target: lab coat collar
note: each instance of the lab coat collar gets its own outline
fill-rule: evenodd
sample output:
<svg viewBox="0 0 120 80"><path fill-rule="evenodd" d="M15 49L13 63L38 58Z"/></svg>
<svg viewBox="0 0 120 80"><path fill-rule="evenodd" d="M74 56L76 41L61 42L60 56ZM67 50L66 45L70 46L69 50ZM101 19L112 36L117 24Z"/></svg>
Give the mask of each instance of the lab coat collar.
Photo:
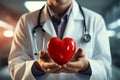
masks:
<svg viewBox="0 0 120 80"><path fill-rule="evenodd" d="M56 32L55 31L54 27L51 20L50 19L50 18L47 11L47 4L46 4L44 9L43 9L41 17L40 22L42 26L45 31L46 32L50 35L53 36L57 36Z"/></svg>
<svg viewBox="0 0 120 80"><path fill-rule="evenodd" d="M83 20L84 18L79 8L79 7L78 3L74 0L72 0L73 8L71 14L72 12L74 20ZM42 14L42 18L41 16L42 20L41 18L41 23L43 23L49 19L50 19L50 18L47 12L47 4L46 4Z"/></svg>
<svg viewBox="0 0 120 80"><path fill-rule="evenodd" d="M77 20L83 20L84 19L82 14L79 8L79 7L78 3L74 0L72 1L73 3L73 8L68 21L66 28L64 33L63 38L65 37L69 37L72 31L75 27L74 21ZM45 31L46 32L50 35L56 37L57 35L51 20L50 19L50 18L47 12L47 5L46 4L43 12L42 11L41 21L41 25L43 22L43 28Z"/></svg>
<svg viewBox="0 0 120 80"><path fill-rule="evenodd" d="M65 32L64 33L63 38L68 37L74 37L74 35L72 33L74 32L76 28L74 27L76 26L75 21L80 22L82 20L84 20L83 16L80 11L78 3L74 0L73 1L73 7L72 12L68 20L68 22L66 26Z"/></svg>
<svg viewBox="0 0 120 80"><path fill-rule="evenodd" d="M66 37L72 37L72 33L75 28L75 23L72 15L71 14L68 20L68 23L67 24L63 35L63 39Z"/></svg>
<svg viewBox="0 0 120 80"><path fill-rule="evenodd" d="M79 8L79 3L78 3L74 0L72 0L73 4L73 7L72 12L74 20L83 20L84 18Z"/></svg>
<svg viewBox="0 0 120 80"><path fill-rule="evenodd" d="M46 32L50 35L50 36L55 37L57 36L54 26L52 23L53 22L49 19L50 20L47 20L43 26L43 28L45 31Z"/></svg>

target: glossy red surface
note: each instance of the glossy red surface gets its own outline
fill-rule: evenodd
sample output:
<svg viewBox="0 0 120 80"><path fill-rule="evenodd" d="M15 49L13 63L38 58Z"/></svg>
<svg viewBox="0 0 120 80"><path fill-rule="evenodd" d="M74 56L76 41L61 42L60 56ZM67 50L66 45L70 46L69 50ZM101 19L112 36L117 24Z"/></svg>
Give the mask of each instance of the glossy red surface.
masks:
<svg viewBox="0 0 120 80"><path fill-rule="evenodd" d="M75 52L76 48L76 44L75 40L74 40L71 38L65 38L62 40L57 37L54 37L50 39L47 44L47 49L50 56L53 60L54 61L60 65L66 64L72 57Z"/></svg>

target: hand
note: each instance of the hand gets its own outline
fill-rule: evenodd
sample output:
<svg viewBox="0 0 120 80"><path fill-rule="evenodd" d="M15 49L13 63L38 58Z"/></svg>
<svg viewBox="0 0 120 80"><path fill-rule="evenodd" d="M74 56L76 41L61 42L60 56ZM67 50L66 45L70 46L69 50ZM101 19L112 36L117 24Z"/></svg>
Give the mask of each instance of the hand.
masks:
<svg viewBox="0 0 120 80"><path fill-rule="evenodd" d="M61 70L61 66L52 61L48 54L43 51L40 51L39 54L39 59L35 62L37 67L42 71L46 73L59 73Z"/></svg>
<svg viewBox="0 0 120 80"><path fill-rule="evenodd" d="M73 57L71 61L66 64L62 66L62 72L69 73L75 73L81 71L83 71L87 69L89 65L89 63L87 59L85 59L85 56L82 50L82 49L79 48L75 55Z"/></svg>

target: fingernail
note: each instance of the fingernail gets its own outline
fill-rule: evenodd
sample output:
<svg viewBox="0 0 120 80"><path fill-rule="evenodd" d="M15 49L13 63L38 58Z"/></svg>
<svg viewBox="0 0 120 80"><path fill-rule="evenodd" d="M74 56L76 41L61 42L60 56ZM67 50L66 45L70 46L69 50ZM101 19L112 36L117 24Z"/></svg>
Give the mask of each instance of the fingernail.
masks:
<svg viewBox="0 0 120 80"><path fill-rule="evenodd" d="M80 48L79 47L78 52L82 52L82 49Z"/></svg>
<svg viewBox="0 0 120 80"><path fill-rule="evenodd" d="M64 65L62 66L65 67L66 67L67 64L66 64Z"/></svg>
<svg viewBox="0 0 120 80"><path fill-rule="evenodd" d="M63 67L59 65L60 69L61 68Z"/></svg>

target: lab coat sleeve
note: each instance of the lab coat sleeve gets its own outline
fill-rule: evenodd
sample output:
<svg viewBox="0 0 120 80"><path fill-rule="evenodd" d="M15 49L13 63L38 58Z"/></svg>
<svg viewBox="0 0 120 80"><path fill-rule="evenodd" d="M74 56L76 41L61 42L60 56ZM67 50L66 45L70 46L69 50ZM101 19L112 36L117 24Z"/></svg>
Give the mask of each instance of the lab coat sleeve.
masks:
<svg viewBox="0 0 120 80"><path fill-rule="evenodd" d="M95 41L94 46L92 59L89 59L89 62L92 70L92 74L90 80L98 80L96 79L103 80L111 80L111 57L110 48L108 36L106 29L106 27L103 19L100 15L97 19L96 25L94 26L96 26L95 29L95 34L94 32L95 36Z"/></svg>
<svg viewBox="0 0 120 80"><path fill-rule="evenodd" d="M78 80L90 80L91 74L92 73L91 70L90 64L86 70L81 72L82 71L80 71L74 74L78 77Z"/></svg>
<svg viewBox="0 0 120 80"><path fill-rule="evenodd" d="M87 71L87 73L84 73L86 74L80 72L75 74L79 77L77 78L81 78L82 75L83 79L88 80L99 80L97 79L102 80L111 80L111 75L112 77L111 73L112 69L111 71L111 58L110 49L109 42L108 38L105 24L103 19L100 15L98 18L97 16L97 19L95 23L94 32L95 30L94 36L95 34L94 42L95 40L94 45L92 58L88 59L88 60L90 64L89 70L90 68L91 70L92 71ZM90 74L91 73L93 74Z"/></svg>
<svg viewBox="0 0 120 80"><path fill-rule="evenodd" d="M18 24L17 24L13 40L10 53L9 56L9 60L8 58L9 67L8 65L10 73L10 74L12 78L12 80L35 80L35 79L32 73L31 69L34 63L33 56L33 54L31 46L32 46L30 42L29 34L26 32L29 32L27 28L27 24L26 26L27 21L24 19L26 19L25 16L26 15L22 16L18 22Z"/></svg>
<svg viewBox="0 0 120 80"><path fill-rule="evenodd" d="M46 77L49 76L47 74L43 72L39 70L35 64L34 62L33 65L31 69L32 71L32 73L36 80L42 79L43 76ZM44 75L46 74L46 76ZM41 78L41 76L42 76L42 77ZM44 78L43 77L43 79L44 79Z"/></svg>

